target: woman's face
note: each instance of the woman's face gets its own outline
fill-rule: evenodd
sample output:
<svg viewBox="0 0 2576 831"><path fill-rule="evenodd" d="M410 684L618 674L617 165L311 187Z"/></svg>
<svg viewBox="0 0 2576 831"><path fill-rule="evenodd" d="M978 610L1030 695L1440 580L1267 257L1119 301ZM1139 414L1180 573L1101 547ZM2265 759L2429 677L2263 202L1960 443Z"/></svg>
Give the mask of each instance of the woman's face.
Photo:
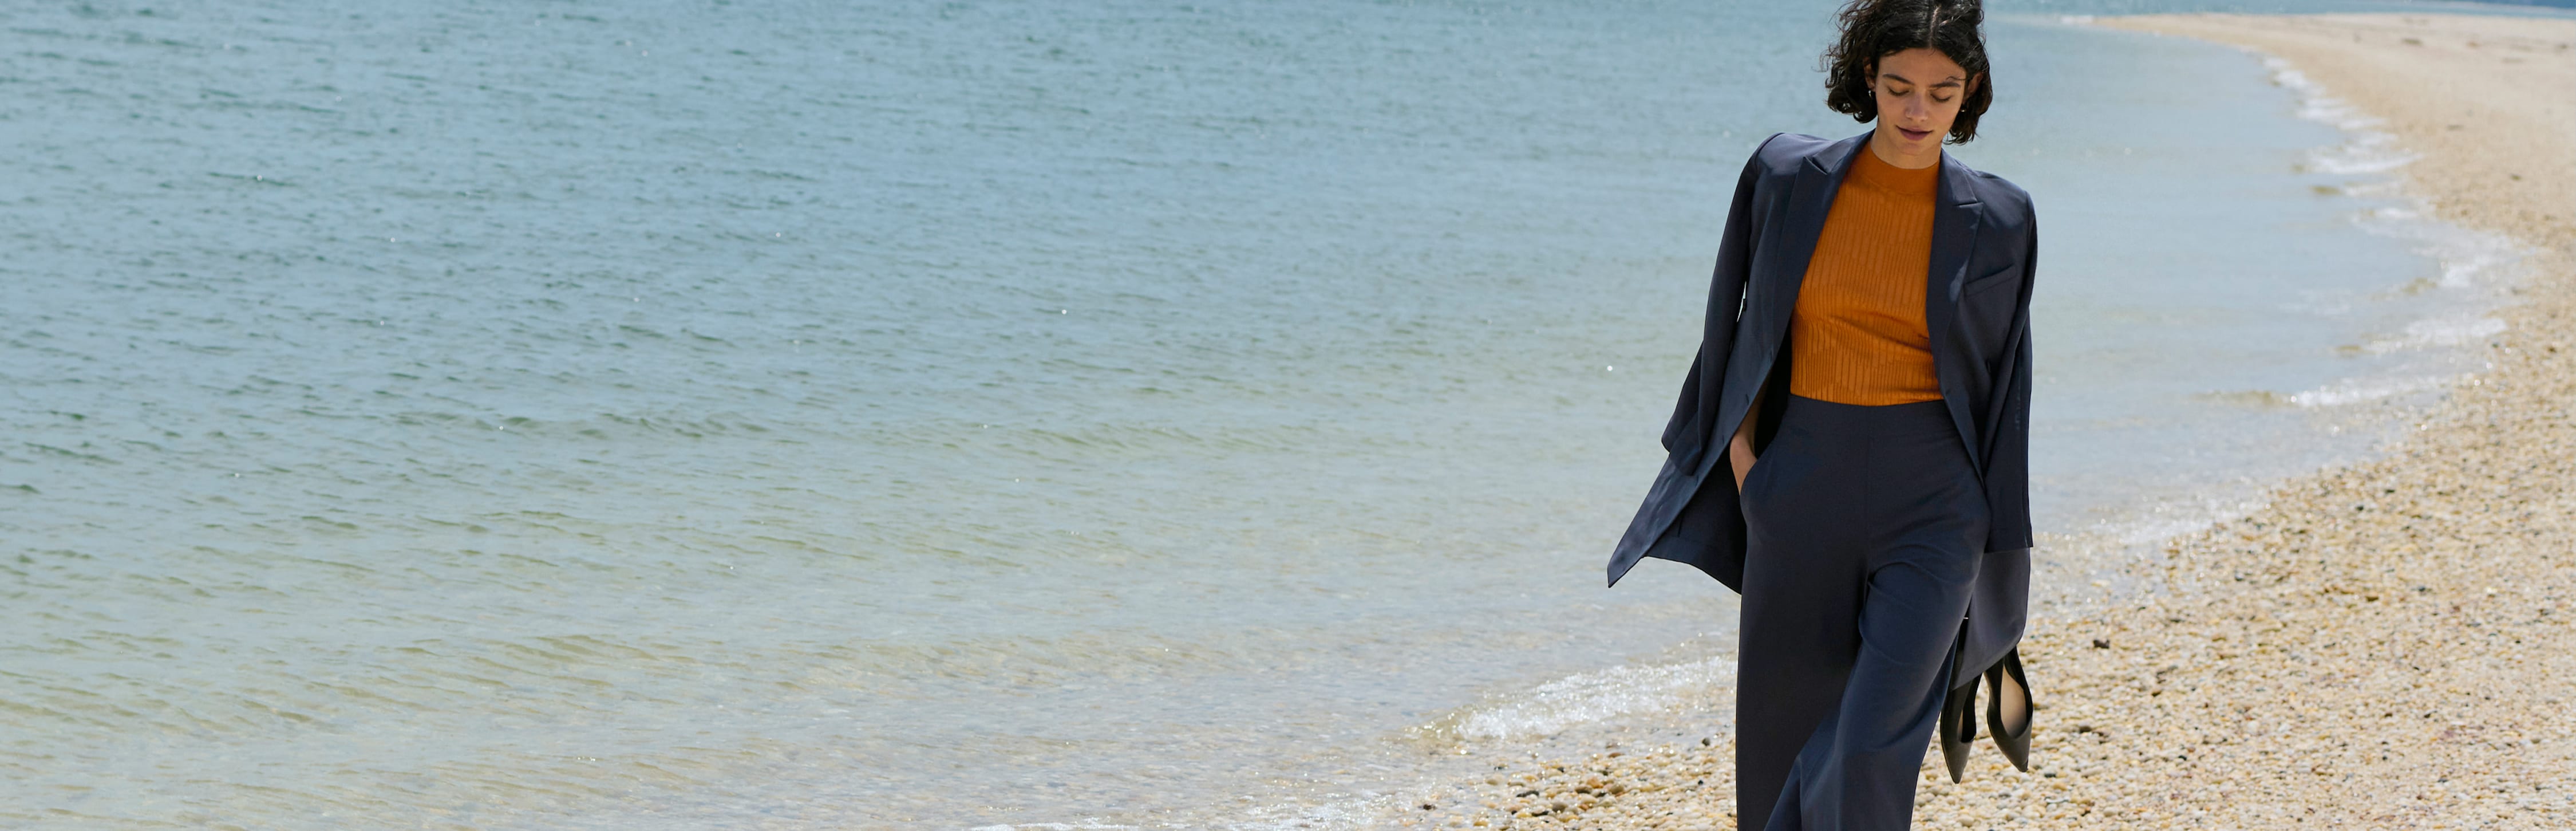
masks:
<svg viewBox="0 0 2576 831"><path fill-rule="evenodd" d="M1937 162L1941 141L1946 137L1976 79L1940 51L1919 46L1884 56L1878 62L1872 84L1878 110L1876 139L1883 151L1927 164Z"/></svg>

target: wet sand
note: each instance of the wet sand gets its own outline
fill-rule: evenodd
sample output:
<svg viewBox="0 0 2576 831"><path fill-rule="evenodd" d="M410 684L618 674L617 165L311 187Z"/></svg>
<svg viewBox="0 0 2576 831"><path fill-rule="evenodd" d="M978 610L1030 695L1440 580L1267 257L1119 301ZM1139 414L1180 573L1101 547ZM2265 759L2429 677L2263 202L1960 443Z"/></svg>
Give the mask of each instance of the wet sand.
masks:
<svg viewBox="0 0 2576 831"><path fill-rule="evenodd" d="M2576 827L2576 520L2576 87L2576 21L2505 17L2379 14L2302 16L2183 15L2103 18L2097 24L2227 43L2279 58L2367 114L2420 158L2399 173L2447 222L2508 235L2533 247L2527 282L2498 314L2510 327L2487 343L2490 369L2460 381L2381 459L2288 482L2253 512L2170 542L2162 559L2135 566L2154 591L2071 617L2035 619L2023 647L2040 704L2031 773L2015 772L1982 737L1965 785L1949 784L1936 753L1926 753L1917 828ZM1733 828L1727 711L1705 701L1637 722L1627 739L1493 755L1490 775L1405 793L1375 825L1393 827L1652 829Z"/></svg>

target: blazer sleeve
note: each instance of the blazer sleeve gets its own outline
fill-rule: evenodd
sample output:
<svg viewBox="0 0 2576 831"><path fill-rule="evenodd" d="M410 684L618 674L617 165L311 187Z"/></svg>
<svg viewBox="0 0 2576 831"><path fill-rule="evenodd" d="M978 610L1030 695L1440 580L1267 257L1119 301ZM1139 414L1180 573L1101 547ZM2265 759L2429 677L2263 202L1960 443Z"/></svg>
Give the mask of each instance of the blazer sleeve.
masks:
<svg viewBox="0 0 2576 831"><path fill-rule="evenodd" d="M2026 222L2022 282L2010 326L2009 344L2002 354L2006 364L1995 377L2006 379L2004 389L1995 399L2000 411L1992 422L1998 426L1989 446L1987 476L1991 528L1985 546L1987 552L2027 549L2033 546L2028 495L2029 406L2032 384L2032 350L2029 334L2030 303L2035 279L2037 238L2034 213Z"/></svg>
<svg viewBox="0 0 2576 831"><path fill-rule="evenodd" d="M1676 464L1687 470L1698 463L1710 444L1723 442L1723 438L1711 435L1718 413L1723 377L1708 377L1708 373L1725 373L1732 344L1734 326L1740 312L1756 236L1755 198L1763 171L1762 151L1777 134L1756 148L1746 161L1729 207L1710 286L1703 329L1703 339L1687 373L1673 413L1662 435L1662 444Z"/></svg>
<svg viewBox="0 0 2576 831"><path fill-rule="evenodd" d="M1673 457L1695 456L1698 440L1691 432L1698 420L1701 381L1700 374L1706 358L1704 340L1700 352L1695 354L1682 386L1675 408L1661 437L1661 444Z"/></svg>

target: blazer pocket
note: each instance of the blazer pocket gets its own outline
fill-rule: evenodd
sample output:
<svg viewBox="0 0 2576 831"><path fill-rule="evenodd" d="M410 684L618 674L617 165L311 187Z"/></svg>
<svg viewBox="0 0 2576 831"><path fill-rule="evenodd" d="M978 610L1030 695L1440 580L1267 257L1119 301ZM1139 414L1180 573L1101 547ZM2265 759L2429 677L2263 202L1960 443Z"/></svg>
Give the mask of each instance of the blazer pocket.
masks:
<svg viewBox="0 0 2576 831"><path fill-rule="evenodd" d="M2018 284L2022 270L2018 262L2004 266L1994 271L1970 280L1963 285L1961 297L1973 296L2001 286Z"/></svg>

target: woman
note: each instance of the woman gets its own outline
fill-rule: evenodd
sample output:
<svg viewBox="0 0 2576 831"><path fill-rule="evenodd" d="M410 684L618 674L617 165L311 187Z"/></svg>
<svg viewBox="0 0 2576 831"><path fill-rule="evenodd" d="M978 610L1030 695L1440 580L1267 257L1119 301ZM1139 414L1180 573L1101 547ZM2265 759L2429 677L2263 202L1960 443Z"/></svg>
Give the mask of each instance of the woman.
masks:
<svg viewBox="0 0 2576 831"><path fill-rule="evenodd" d="M1936 731L1955 780L1965 764L1979 676L1996 690L1985 715L1997 744L2025 771L2030 700L2015 648L2023 627L2028 573L2027 414L2031 374L2028 320L2036 232L2028 194L1948 157L1940 145L1969 141L1993 96L1976 0L1854 0L1840 12L1840 40L1827 51L1828 106L1874 127L1840 142L1782 133L1759 147L1740 176L1719 250L1702 343L1662 440L1671 455L1609 564L1612 584L1642 556L1691 563L1742 593L1736 725L1737 801L1741 829L1899 829L1909 824L1918 766Z"/></svg>

